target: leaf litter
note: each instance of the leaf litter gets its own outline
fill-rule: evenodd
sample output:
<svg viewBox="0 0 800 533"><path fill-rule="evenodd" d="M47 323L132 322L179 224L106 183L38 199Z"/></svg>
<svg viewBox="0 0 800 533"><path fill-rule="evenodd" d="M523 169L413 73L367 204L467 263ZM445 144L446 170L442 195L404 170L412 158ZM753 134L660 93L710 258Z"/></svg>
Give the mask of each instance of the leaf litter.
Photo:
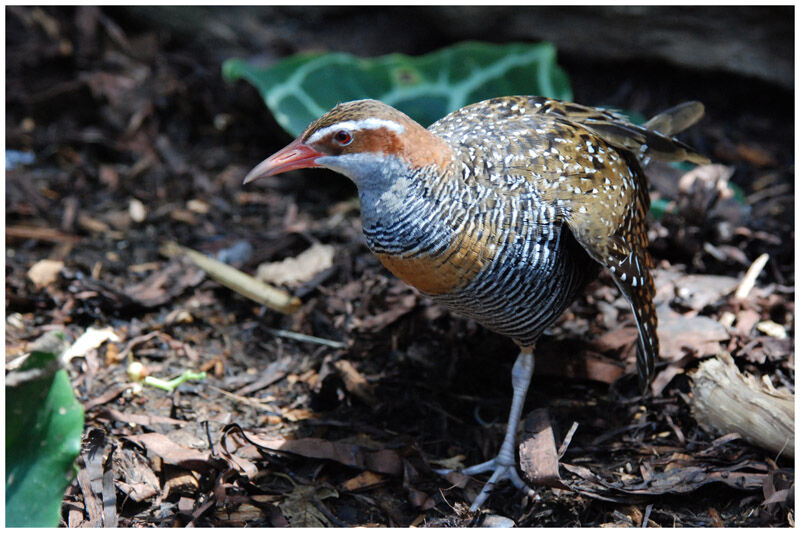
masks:
<svg viewBox="0 0 800 533"><path fill-rule="evenodd" d="M6 172L7 300L6 349L8 368L45 330L61 328L75 341L90 328L110 328L114 335L91 343L67 364L76 394L87 412L86 449L102 430L105 439L64 496L64 525L116 524L120 526L453 525L792 525L793 464L732 434L720 436L702 427L690 413L691 376L701 362L727 351L738 369L794 394L794 256L792 148L764 135L758 147L711 115L699 126L715 165L689 174L653 168L654 199L667 199L675 208L651 225L663 353L651 397L641 398L632 377L635 331L628 307L605 276L591 285L537 347L537 368L526 410L527 431L520 440L520 462L536 483L537 496L527 501L502 484L480 517L465 510L479 483L457 473L443 477L435 469L468 465L487 459L499 446L510 398L508 377L515 350L513 344L439 308L386 273L364 247L351 187L315 176L270 181L250 191L240 187L245 171L263 152L263 105L251 89L223 84L206 48L186 46L182 36L167 50L163 33L127 22L125 13L90 6L71 8L15 6L8 12L7 144L37 157ZM304 273L285 282L302 300L295 314L283 316L228 290L191 263L158 252L168 239L210 258L224 250L244 273L296 257ZM135 386L125 371L131 361L141 362L153 375L173 377L192 369L209 373L205 381L184 383L172 392ZM282 144L282 134L273 126L270 143ZM303 252L316 248L325 252L310 260ZM584 101L605 101L601 93Z"/></svg>

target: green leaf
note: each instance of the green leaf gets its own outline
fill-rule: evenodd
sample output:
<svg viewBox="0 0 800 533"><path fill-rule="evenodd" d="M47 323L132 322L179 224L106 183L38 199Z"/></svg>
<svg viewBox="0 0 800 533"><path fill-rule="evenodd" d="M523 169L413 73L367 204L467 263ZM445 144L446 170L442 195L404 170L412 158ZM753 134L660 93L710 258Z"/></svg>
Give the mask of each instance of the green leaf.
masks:
<svg viewBox="0 0 800 533"><path fill-rule="evenodd" d="M297 54L266 68L260 68L241 59L229 59L223 63L223 77L229 81L245 79L257 88L280 125L293 136L300 135L307 125L340 102L369 98L378 99L401 110L425 126L463 106L492 97L518 94L543 96L571 100L572 94L568 77L556 63L556 49L551 43L516 43L501 45L476 42L465 42L418 57L397 54L365 59L342 53L314 54Z"/></svg>
<svg viewBox="0 0 800 533"><path fill-rule="evenodd" d="M58 354L54 351L33 351L16 374L22 376L29 374L30 379L20 379L17 385L9 387L7 375L6 396L6 527L28 526L55 527L59 525L64 492L74 475L74 462L80 451L84 419L83 408L75 397L66 371L58 367Z"/></svg>
<svg viewBox="0 0 800 533"><path fill-rule="evenodd" d="M746 197L743 190L739 186L732 182L728 181L727 186L733 193L733 197L735 201L741 205L748 205Z"/></svg>
<svg viewBox="0 0 800 533"><path fill-rule="evenodd" d="M666 198L656 198L651 201L650 212L654 220L660 220L667 214L676 214L677 210L672 201Z"/></svg>

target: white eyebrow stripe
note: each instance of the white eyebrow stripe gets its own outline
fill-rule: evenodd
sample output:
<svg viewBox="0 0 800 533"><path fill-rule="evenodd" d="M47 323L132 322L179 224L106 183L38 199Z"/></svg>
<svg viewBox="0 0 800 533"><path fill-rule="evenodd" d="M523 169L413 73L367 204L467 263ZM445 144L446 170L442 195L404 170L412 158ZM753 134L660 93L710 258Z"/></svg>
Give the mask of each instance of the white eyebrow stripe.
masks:
<svg viewBox="0 0 800 533"><path fill-rule="evenodd" d="M353 131L368 129L376 129L385 128L394 131L398 134L402 134L405 130L404 126L394 121L370 117L359 120L350 120L337 123L319 130L314 133L307 139L306 143L313 143L318 141L333 132L343 129Z"/></svg>

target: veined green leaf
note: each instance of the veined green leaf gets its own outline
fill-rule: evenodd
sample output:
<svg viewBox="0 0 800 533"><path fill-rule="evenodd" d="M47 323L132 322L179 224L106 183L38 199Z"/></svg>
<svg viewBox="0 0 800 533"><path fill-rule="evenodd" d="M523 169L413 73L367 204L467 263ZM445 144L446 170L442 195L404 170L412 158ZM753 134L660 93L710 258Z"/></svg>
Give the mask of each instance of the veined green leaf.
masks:
<svg viewBox="0 0 800 533"><path fill-rule="evenodd" d="M241 59L229 59L223 65L223 76L228 80L245 79L257 88L280 125L293 136L299 135L307 125L340 102L369 98L378 99L401 110L425 126L460 107L492 97L520 94L535 95L571 100L572 94L567 74L556 64L556 48L550 43L515 43L502 45L474 42L466 42L418 57L396 54L366 59L343 53L294 55L267 68L259 68Z"/></svg>
<svg viewBox="0 0 800 533"><path fill-rule="evenodd" d="M59 525L61 504L65 490L75 473L74 462L80 451L84 419L83 408L76 399L66 370L58 369L58 353L34 350L18 372L30 372L33 378L24 380L15 386L6 386L6 527L32 526L55 527Z"/></svg>

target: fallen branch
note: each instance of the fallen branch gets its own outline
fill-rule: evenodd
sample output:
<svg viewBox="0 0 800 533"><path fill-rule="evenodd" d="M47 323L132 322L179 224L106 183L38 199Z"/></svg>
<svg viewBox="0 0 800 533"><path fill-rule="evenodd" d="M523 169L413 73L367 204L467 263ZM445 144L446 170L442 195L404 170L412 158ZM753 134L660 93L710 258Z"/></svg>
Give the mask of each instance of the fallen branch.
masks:
<svg viewBox="0 0 800 533"><path fill-rule="evenodd" d="M692 376L692 387L691 406L693 415L700 425L706 429L720 434L737 433L745 440L779 455L785 455L794 459L794 395L786 391L777 390L767 381L760 381L749 375L745 376L737 369L730 354L723 352L716 357L703 362Z"/></svg>

